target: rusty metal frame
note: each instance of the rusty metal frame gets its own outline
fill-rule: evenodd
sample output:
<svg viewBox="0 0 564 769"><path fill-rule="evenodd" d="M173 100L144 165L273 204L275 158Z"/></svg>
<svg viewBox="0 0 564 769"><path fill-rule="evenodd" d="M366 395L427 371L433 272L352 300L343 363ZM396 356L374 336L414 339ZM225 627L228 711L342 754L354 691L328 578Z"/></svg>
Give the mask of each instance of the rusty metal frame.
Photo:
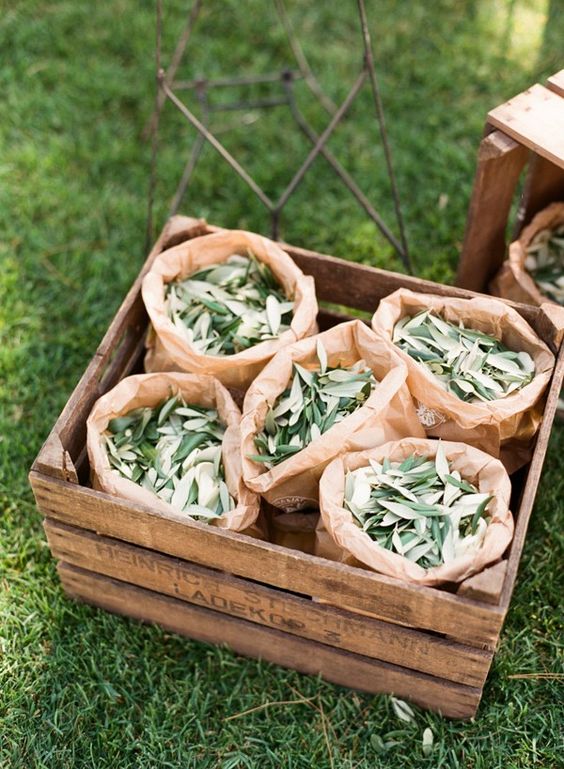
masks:
<svg viewBox="0 0 564 769"><path fill-rule="evenodd" d="M280 219L284 208L317 157L322 156L398 254L406 269L411 273L412 269L399 195L385 123L383 106L375 70L374 59L364 0L357 0L360 29L363 45L363 56L360 71L343 102L337 106L324 94L309 65L293 29L283 0L275 0L275 6L298 66L298 70L284 70L278 73L234 77L211 80L203 78L188 81L176 80L176 74L203 6L203 0L195 0L188 15L186 25L178 41L169 66L165 71L161 66L162 0L156 0L156 55L157 87L154 111L145 129L152 139L151 175L149 195L147 236L153 238L153 207L157 177L158 138L160 115L166 101L171 102L198 133L184 168L169 211L170 216L175 214L180 206L205 143L209 144L250 188L270 214L271 236L278 240L280 232ZM303 162L277 200L273 200L233 156L210 129L210 113L221 110L269 109L280 106L288 107L296 124L313 145ZM345 116L363 87L368 82L371 90L393 201L399 237L394 234L353 178L326 146L328 140ZM250 85L257 83L271 83L281 85L281 95L252 101L240 101L214 105L207 98L211 89ZM321 135L317 133L299 109L294 92L294 83L302 79L329 115L329 120ZM179 91L195 91L201 110L200 120L179 96Z"/></svg>

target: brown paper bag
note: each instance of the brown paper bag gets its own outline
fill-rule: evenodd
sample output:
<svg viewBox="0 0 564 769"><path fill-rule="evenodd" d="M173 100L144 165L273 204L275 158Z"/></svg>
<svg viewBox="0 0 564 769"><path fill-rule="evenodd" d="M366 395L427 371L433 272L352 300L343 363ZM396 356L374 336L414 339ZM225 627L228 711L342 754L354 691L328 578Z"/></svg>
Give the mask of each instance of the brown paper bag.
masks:
<svg viewBox="0 0 564 769"><path fill-rule="evenodd" d="M462 443L442 442L446 457L454 470L458 470L464 478L476 485L480 492L495 495L487 511L491 519L487 528L483 544L476 553L464 555L447 564L425 569L405 557L381 547L355 523L351 512L345 509L343 505L346 472L367 465L370 457L380 463L386 456L392 461L401 461L413 453L434 458L439 441L426 439L406 438L367 451L345 454L332 461L325 470L320 481L320 510L324 527L345 554L342 560L369 568L386 575L421 585L437 585L448 582L459 582L480 571L501 558L513 536L513 518L509 509L511 485L508 475L500 461L477 449Z"/></svg>
<svg viewBox="0 0 564 769"><path fill-rule="evenodd" d="M245 482L249 488L263 496L270 504L287 512L318 507L318 480L326 465L341 452L359 450L377 445L410 434L425 435L416 417L415 409L406 385L407 371L399 356L363 323L356 320L335 326L322 334L302 340L280 351L251 385L245 397L241 427L242 466ZM318 339L325 346L330 366L349 366L362 358L373 371L378 383L363 406L300 451L269 470L249 459L248 455L257 454L253 437L263 429L268 408L288 385L292 375L292 365L294 361L306 368L317 368L319 364L316 352Z"/></svg>
<svg viewBox="0 0 564 769"><path fill-rule="evenodd" d="M502 460L510 473L527 462L530 457L530 442L540 423L542 416L541 398L548 384L554 364L554 356L523 318L513 309L499 301L478 297L468 300L413 292L407 289L399 289L381 301L372 319L372 326L401 357L408 367L408 386L415 399L419 418L429 436L468 443L497 457L503 453ZM433 374L392 343L392 336L395 323L406 315L414 315L425 309L431 309L449 321L457 323L460 319L467 326L492 335L502 341L509 349L528 352L533 358L536 373L532 381L520 390L504 398L484 403L467 403L443 388Z"/></svg>
<svg viewBox="0 0 564 769"><path fill-rule="evenodd" d="M519 239L510 244L508 257L490 284L489 289L492 294L514 301L531 304L539 306L547 302L557 304L543 294L525 268L525 262L527 255L527 249L536 235L543 229L553 229L564 222L564 202L556 202L539 212L521 232Z"/></svg>
<svg viewBox="0 0 564 769"><path fill-rule="evenodd" d="M178 392L186 402L208 408L216 408L221 420L226 426L222 447L225 481L230 493L238 504L233 510L211 521L211 525L236 531L244 531L252 536L262 536L256 526L259 511L260 499L243 484L240 457L240 413L229 393L216 379L208 376L177 373L155 373L127 377L96 402L87 421L87 445L90 462L93 487L114 495L166 513L182 521L190 521L189 516L173 509L170 505L147 489L122 476L110 466L102 435L111 419L137 408L146 406L154 407Z"/></svg>
<svg viewBox="0 0 564 769"><path fill-rule="evenodd" d="M245 389L277 351L288 344L316 332L317 303L313 278L303 274L290 257L274 242L251 232L225 230L184 242L158 255L143 282L142 296L153 327L147 338L148 351L145 360L145 370L150 371L177 370L215 376L227 387ZM294 299L293 316L290 329L284 332L276 340L267 340L237 354L221 356L206 355L195 350L171 321L165 309L164 285L172 280L185 277L212 264L224 262L232 255L238 253L245 255L249 250L261 261L268 265L288 296Z"/></svg>

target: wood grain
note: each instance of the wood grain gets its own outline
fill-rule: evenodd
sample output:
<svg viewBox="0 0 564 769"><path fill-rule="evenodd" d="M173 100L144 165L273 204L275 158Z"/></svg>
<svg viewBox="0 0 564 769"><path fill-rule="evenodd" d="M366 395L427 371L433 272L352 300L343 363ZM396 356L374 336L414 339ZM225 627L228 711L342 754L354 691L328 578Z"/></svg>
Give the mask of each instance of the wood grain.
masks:
<svg viewBox="0 0 564 769"><path fill-rule="evenodd" d="M459 586L457 590L457 595L464 596L495 605L499 604L507 571L508 562L504 560L478 573L463 581Z"/></svg>
<svg viewBox="0 0 564 769"><path fill-rule="evenodd" d="M461 685L340 650L241 619L228 616L172 598L61 563L58 568L64 588L71 596L112 612L136 618L145 622L157 623L169 630L208 643L221 642L239 654L258 658L309 674L320 675L328 681L371 693L389 692L452 718L470 718L475 714L481 694L480 688Z"/></svg>
<svg viewBox="0 0 564 769"><path fill-rule="evenodd" d="M553 91L539 84L535 85L501 105L488 112L488 122L521 144L564 169L564 99Z"/></svg>
<svg viewBox="0 0 564 769"><path fill-rule="evenodd" d="M233 615L309 639L461 683L474 686L483 686L491 661L492 653L444 640L428 633L412 630L358 615L277 590L152 551L48 520L43 523L53 556L72 565L224 613Z"/></svg>
<svg viewBox="0 0 564 769"><path fill-rule="evenodd" d="M551 76L547 80L547 88L548 88L561 97L564 97L564 69L563 69Z"/></svg>
<svg viewBox="0 0 564 769"><path fill-rule="evenodd" d="M33 467L38 471L74 483L78 483L78 477L76 469L69 452L65 450L58 435L55 431L51 432L43 445L34 463Z"/></svg>
<svg viewBox="0 0 564 769"><path fill-rule="evenodd" d="M482 140L479 150L475 179L468 214L464 241L456 278L456 285L467 289L486 292L488 284L500 267L505 257L506 243L506 229L509 213L519 176L527 160L528 152L524 147L500 131L493 131Z"/></svg>
<svg viewBox="0 0 564 769"><path fill-rule="evenodd" d="M339 606L347 606L374 613L391 621L418 629L428 629L451 636L457 640L479 648L494 649L505 613L501 609L462 598L437 589L411 585L386 576L285 548L187 519L180 514L159 512L117 499L101 492L32 473L30 477L38 508L47 517L216 569L305 595L319 597Z"/></svg>

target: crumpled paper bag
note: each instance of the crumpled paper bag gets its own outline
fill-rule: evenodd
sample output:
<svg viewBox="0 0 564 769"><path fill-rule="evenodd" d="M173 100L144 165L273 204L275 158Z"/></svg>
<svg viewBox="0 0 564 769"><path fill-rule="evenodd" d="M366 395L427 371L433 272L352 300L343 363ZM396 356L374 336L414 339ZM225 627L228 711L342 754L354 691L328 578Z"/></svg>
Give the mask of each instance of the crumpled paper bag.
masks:
<svg viewBox="0 0 564 769"><path fill-rule="evenodd" d="M215 408L226 427L222 445L222 453L226 484L237 505L233 510L211 521L211 525L262 537L256 525L259 514L260 501L257 495L247 489L242 478L240 455L240 412L226 388L217 380L209 376L178 373L153 373L127 377L96 401L87 421L87 446L91 469L91 478L93 487L114 495L191 521L190 517L177 511L149 490L122 476L110 466L102 435L111 419L141 407L154 407L175 394L180 394L186 402L208 408Z"/></svg>
<svg viewBox="0 0 564 769"><path fill-rule="evenodd" d="M408 369L408 387L416 403L419 418L429 436L468 443L502 459L510 474L530 459L530 443L542 419L542 397L549 382L554 364L554 356L517 311L500 301L480 297L465 299L417 293L402 288L381 300L372 320L372 328L385 339L387 344L398 352ZM445 389L429 370L392 343L393 330L397 321L406 315L414 315L425 309L433 310L449 321L456 323L461 319L465 325L500 338L509 349L528 352L532 356L535 366L535 376L529 384L509 396L488 402L467 403Z"/></svg>
<svg viewBox="0 0 564 769"><path fill-rule="evenodd" d="M142 283L142 295L152 326L148 335L145 367L147 371L179 370L214 376L227 387L244 390L278 350L293 342L316 332L317 304L313 277L303 274L290 257L275 243L259 235L243 231L222 230L216 233L195 238L168 249L157 256ZM294 299L293 316L290 329L282 333L277 339L264 341L248 349L232 355L217 356L202 354L194 349L170 319L165 308L164 285L178 278L183 278L209 265L223 262L236 253L246 255L249 250L261 261L268 265L280 283L287 296Z"/></svg>
<svg viewBox="0 0 564 769"><path fill-rule="evenodd" d="M501 558L512 538L514 529L513 517L509 509L511 486L509 476L500 461L477 449L462 443L441 441L452 469L459 471L463 478L476 485L480 493L490 493L495 495L489 506L488 513L491 519L482 545L476 553L462 556L447 564L425 569L407 558L380 546L354 522L353 514L343 507L346 472L369 464L369 457L381 463L385 456L392 461L402 461L413 453L434 458L439 441L426 439L406 438L365 451L345 454L338 457L327 466L320 480L320 508L323 527L343 552L340 560L356 565L364 566L383 574L416 584L432 586L448 582L459 582L480 571Z"/></svg>
<svg viewBox="0 0 564 769"><path fill-rule="evenodd" d="M503 263L500 269L491 282L489 288L492 294L518 302L536 305L540 305L547 302L557 304L543 294L525 268L525 262L527 255L527 249L536 235L543 229L553 229L564 222L564 202L555 202L539 212L522 231L518 239L510 244L508 257Z"/></svg>
<svg viewBox="0 0 564 769"><path fill-rule="evenodd" d="M337 325L315 337L304 339L280 351L251 385L245 397L241 427L241 444L243 473L246 485L274 506L286 512L318 507L318 483L325 466L339 453L364 449L407 435L425 436L406 385L407 370L400 358L386 343L358 319ZM257 453L253 437L263 429L268 408L290 383L293 361L308 369L319 367L316 350L318 340L325 346L329 366L349 366L362 358L373 371L378 383L362 407L335 425L305 448L269 470L247 457Z"/></svg>

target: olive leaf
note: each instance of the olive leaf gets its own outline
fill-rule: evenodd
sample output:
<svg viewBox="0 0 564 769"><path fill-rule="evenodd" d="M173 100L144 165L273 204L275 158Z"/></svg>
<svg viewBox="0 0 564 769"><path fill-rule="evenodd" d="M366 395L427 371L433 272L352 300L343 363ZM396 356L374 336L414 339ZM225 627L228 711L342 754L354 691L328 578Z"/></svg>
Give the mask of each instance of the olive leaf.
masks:
<svg viewBox="0 0 564 769"><path fill-rule="evenodd" d="M482 493L456 470L452 469L440 441L434 460L414 453L401 462L385 461L381 464L371 459L369 464L345 474L344 506L352 513L354 522L380 546L397 553L425 568L437 566L474 552L482 545L489 521L487 510L493 496Z"/></svg>
<svg viewBox="0 0 564 769"><path fill-rule="evenodd" d="M297 363L293 364L291 384L268 407L265 418L264 429L255 436L255 444L258 454L248 456L252 460L262 464L269 469L305 448L313 441L317 440L326 432L362 406L377 383L372 372L361 359L349 367L328 367L327 352L319 339L316 346L319 368L305 369Z"/></svg>
<svg viewBox="0 0 564 769"><path fill-rule="evenodd" d="M433 730L428 726L423 732L422 741L422 751L424 756L429 756L432 752L434 740Z"/></svg>
<svg viewBox="0 0 564 769"><path fill-rule="evenodd" d="M527 385L534 377L534 362L527 352L509 350L500 340L476 330L464 327L461 320L458 325L448 322L429 311L423 311L413 316L406 316L396 323L393 332L393 342L415 360L429 370L444 388L466 402L485 402L505 397Z"/></svg>
<svg viewBox="0 0 564 769"><path fill-rule="evenodd" d="M400 699L391 696L391 702L394 712L399 719L407 723L415 723L415 714L412 708L404 701Z"/></svg>
<svg viewBox="0 0 564 769"><path fill-rule="evenodd" d="M532 240L526 251L525 267L535 281L541 292L560 305L564 305L564 222L553 229L544 229L538 232Z"/></svg>
<svg viewBox="0 0 564 769"><path fill-rule="evenodd" d="M104 435L108 459L113 469L124 477L151 491L177 510L197 519L210 520L222 515L236 506L226 486L222 458L222 440L225 430L216 410L185 403L179 396L173 396L154 408L142 407L110 421Z"/></svg>
<svg viewBox="0 0 564 769"><path fill-rule="evenodd" d="M210 355L229 355L237 353L263 341L276 338L289 329L292 318L293 302L287 297L268 266L258 260L250 251L248 256L236 254L229 257L226 262L202 269L183 279L169 282L165 288L165 303L168 315L189 344L200 353Z"/></svg>

